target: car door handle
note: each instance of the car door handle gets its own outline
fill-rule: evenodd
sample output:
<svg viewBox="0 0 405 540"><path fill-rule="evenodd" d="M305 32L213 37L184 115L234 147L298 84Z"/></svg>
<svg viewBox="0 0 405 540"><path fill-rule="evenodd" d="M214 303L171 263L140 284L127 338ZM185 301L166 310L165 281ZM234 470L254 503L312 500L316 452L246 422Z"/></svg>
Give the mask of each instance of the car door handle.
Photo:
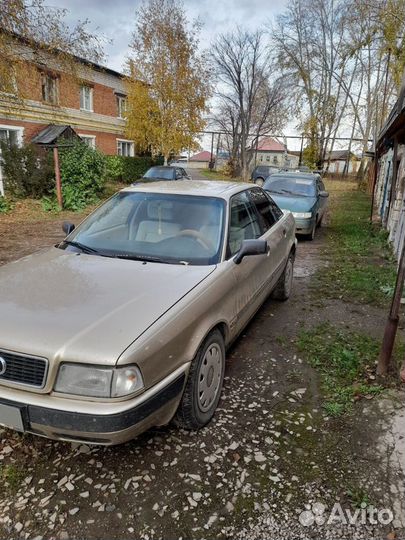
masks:
<svg viewBox="0 0 405 540"><path fill-rule="evenodd" d="M287 235L287 229L285 228L283 228L282 233L283 231L283 236L286 237Z"/></svg>

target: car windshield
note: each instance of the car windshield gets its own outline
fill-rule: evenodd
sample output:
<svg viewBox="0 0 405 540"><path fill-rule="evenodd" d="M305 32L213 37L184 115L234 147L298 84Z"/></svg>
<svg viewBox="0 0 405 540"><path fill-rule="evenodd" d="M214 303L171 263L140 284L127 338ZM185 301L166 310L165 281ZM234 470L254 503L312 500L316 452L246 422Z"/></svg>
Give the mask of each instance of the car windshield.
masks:
<svg viewBox="0 0 405 540"><path fill-rule="evenodd" d="M144 174L144 178L172 180L174 177L174 171L172 168L166 167L152 167Z"/></svg>
<svg viewBox="0 0 405 540"><path fill-rule="evenodd" d="M297 177L276 175L272 175L264 182L263 188L271 193L286 195L292 195L312 197L316 197L316 183L315 179L302 177Z"/></svg>
<svg viewBox="0 0 405 540"><path fill-rule="evenodd" d="M223 238L225 201L219 198L171 194L136 192L120 192L110 199L87 218L59 247L66 249L77 249L86 253L92 253L112 257L124 258L166 263L204 265L216 264L220 259Z"/></svg>

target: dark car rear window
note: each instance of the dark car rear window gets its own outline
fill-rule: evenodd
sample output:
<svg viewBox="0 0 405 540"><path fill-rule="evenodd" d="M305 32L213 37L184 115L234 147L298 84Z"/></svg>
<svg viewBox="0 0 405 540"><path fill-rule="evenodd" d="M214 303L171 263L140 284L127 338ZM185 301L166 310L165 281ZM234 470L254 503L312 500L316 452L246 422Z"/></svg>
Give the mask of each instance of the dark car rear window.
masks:
<svg viewBox="0 0 405 540"><path fill-rule="evenodd" d="M174 173L175 169L171 167L154 167L150 169L145 173L144 178L159 179L171 180L174 179L175 175Z"/></svg>

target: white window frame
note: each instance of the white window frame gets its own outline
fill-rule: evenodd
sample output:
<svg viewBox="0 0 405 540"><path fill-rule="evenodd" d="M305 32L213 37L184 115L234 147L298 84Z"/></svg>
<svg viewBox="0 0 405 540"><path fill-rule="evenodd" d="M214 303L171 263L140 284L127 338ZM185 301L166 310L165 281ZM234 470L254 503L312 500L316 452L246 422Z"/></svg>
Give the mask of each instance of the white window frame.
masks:
<svg viewBox="0 0 405 540"><path fill-rule="evenodd" d="M120 95L116 95L117 105L117 117L124 120L125 116L124 115L127 109L127 97L125 96Z"/></svg>
<svg viewBox="0 0 405 540"><path fill-rule="evenodd" d="M81 137L83 140L86 139L90 141L91 139L91 144L88 144L89 147L95 149L96 147L96 136L87 134L78 133L79 137ZM86 142L85 144L87 144Z"/></svg>
<svg viewBox="0 0 405 540"><path fill-rule="evenodd" d="M80 88L80 110L88 112L94 112L93 105L93 89L91 86L87 85L82 85ZM85 90L89 90L89 96L88 94L89 102L89 108L86 107L86 103L87 99L86 100Z"/></svg>
<svg viewBox="0 0 405 540"><path fill-rule="evenodd" d="M118 139L118 138L116 139L117 145L117 155L122 155L126 156L124 154L120 153L119 149L120 147L120 143L127 143L131 145L130 148L129 158L134 156L134 142L130 140L124 139Z"/></svg>
<svg viewBox="0 0 405 540"><path fill-rule="evenodd" d="M17 142L18 146L21 146L23 142L24 127L0 124L0 130L14 131L17 132ZM4 189L2 172L1 163L1 150L0 153L0 195L4 195Z"/></svg>

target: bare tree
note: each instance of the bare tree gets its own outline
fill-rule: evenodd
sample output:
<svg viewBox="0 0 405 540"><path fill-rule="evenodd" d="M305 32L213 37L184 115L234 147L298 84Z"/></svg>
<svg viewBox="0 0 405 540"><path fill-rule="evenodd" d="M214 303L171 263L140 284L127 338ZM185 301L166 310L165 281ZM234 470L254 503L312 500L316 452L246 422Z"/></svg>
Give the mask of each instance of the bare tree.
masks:
<svg viewBox="0 0 405 540"><path fill-rule="evenodd" d="M282 80L272 80L272 60L264 31L249 32L238 28L232 33L219 36L212 48L212 60L217 78L217 113L214 118L217 125L228 134L227 139L228 146L235 169L235 173L241 173L244 179L248 177L248 168L253 154L248 148L254 146L260 136L278 127L284 114Z"/></svg>
<svg viewBox="0 0 405 540"><path fill-rule="evenodd" d="M345 31L346 13L341 2L333 0L292 0L285 13L278 17L277 23L272 32L272 39L278 54L278 61L283 73L290 81L290 87L296 98L295 112L299 121L299 126L309 139L308 158L312 165L321 167L326 157L330 140L335 137L341 119L345 101L345 95L333 75L337 72L342 79L347 79L348 63L345 51Z"/></svg>

